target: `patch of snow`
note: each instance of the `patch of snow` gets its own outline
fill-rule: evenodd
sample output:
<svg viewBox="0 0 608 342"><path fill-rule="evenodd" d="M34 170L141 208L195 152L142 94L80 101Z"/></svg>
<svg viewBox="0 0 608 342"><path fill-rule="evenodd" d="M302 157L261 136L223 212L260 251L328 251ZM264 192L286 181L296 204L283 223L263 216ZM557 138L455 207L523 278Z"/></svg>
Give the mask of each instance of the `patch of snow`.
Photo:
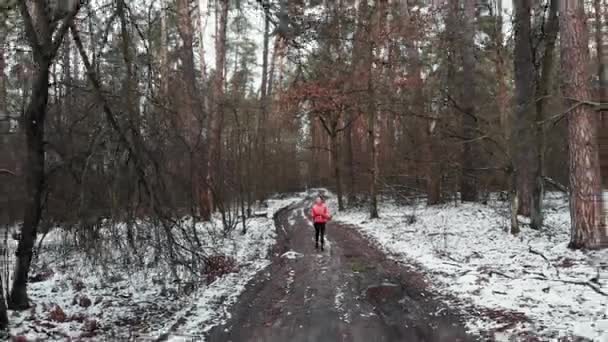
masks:
<svg viewBox="0 0 608 342"><path fill-rule="evenodd" d="M346 284L345 283L342 287L338 287L335 294L334 301L334 306L337 311L338 311L340 319L344 322L346 323L350 323L350 315L349 313L344 306L345 298L345 294L343 288Z"/></svg>
<svg viewBox="0 0 608 342"><path fill-rule="evenodd" d="M295 280L295 270L291 269L286 280L286 293L288 293L291 291L291 287L293 284Z"/></svg>
<svg viewBox="0 0 608 342"><path fill-rule="evenodd" d="M291 250L281 255L281 258L286 258L292 260L303 257L303 254Z"/></svg>

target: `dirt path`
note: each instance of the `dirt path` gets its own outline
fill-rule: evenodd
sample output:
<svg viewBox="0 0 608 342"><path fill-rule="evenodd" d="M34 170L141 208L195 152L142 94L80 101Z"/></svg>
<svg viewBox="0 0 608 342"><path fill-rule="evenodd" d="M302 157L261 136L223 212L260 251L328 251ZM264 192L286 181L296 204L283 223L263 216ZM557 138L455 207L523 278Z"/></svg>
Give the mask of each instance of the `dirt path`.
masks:
<svg viewBox="0 0 608 342"><path fill-rule="evenodd" d="M336 223L328 223L325 252L314 250L313 229L304 216L304 211L309 202L304 202L293 208L281 211L275 219L279 236L273 263L269 268L250 283L231 312L232 316L228 323L211 330L208 337L209 341L250 341L279 342L359 341L363 342L382 341L439 341L454 342L475 340L466 334L457 317L445 306L432 298L420 276L388 259L352 229Z"/></svg>

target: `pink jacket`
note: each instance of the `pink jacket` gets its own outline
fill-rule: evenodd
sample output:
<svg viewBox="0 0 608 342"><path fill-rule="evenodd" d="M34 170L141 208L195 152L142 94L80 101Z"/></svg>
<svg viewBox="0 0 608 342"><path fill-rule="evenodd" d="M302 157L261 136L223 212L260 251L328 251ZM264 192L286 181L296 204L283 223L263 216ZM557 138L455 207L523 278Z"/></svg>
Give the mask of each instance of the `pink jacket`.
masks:
<svg viewBox="0 0 608 342"><path fill-rule="evenodd" d="M327 206L324 204L314 204L311 211L311 216L314 223L325 223L329 221L330 219L330 215Z"/></svg>

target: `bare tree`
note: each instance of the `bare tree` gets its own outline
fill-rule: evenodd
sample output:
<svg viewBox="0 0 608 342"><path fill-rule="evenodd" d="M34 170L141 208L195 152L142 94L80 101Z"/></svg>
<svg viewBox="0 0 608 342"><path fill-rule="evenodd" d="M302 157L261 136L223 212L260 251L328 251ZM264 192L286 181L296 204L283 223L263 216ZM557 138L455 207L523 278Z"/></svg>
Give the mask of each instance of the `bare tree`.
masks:
<svg viewBox="0 0 608 342"><path fill-rule="evenodd" d="M45 147L44 143L45 121L47 112L49 73L52 64L69 26L79 9L80 1L67 1L59 6L66 6L60 19L49 13L46 2L42 0L19 1L20 11L24 21L28 42L32 49L35 67L35 75L31 87L31 95L25 112L24 121L26 140L26 155L24 166L26 170L25 181L27 198L25 204L23 225L16 254L17 258L16 269L9 300L9 307L15 309L25 309L29 306L27 292L27 280L32 258L32 252L41 215L41 198L44 185L45 166L44 155Z"/></svg>

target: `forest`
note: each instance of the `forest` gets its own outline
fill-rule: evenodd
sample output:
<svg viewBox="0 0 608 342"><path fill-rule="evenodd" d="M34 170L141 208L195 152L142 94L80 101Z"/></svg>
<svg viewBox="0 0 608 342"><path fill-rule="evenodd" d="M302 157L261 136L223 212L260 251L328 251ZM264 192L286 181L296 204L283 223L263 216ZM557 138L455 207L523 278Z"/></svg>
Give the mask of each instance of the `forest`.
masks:
<svg viewBox="0 0 608 342"><path fill-rule="evenodd" d="M575 337L608 338L607 300L608 283L608 0L0 0L0 237L0 329L22 341L76 337L61 330L77 329L80 338L127 339L162 331L165 339L188 324L186 317L197 316L193 308L173 323L185 302L216 286L231 288L230 277L252 279L275 265L274 254L307 260L309 252L289 243L290 227L303 226L307 211L301 207L322 192L337 220L328 225L328 238L335 252L349 245L339 243L348 224L391 256L393 246L431 270L422 258L426 242L407 235L426 226L424 236L442 238L443 248L427 252L459 265L472 257L449 253L448 240L471 235L472 247L481 246L489 236L507 252L529 255L545 270L534 279L561 283L593 294L597 305L594 335L547 323L550 331L568 330ZM98 317L106 295L83 294L92 288L127 292L133 318L146 313L147 320L123 317L109 323ZM515 315L516 307L499 317L509 317L509 333L535 319ZM498 269L477 271L509 282L519 277ZM585 271L562 264L573 260L593 264ZM236 293L220 299L226 307L242 301ZM161 294L147 296L140 286L157 286ZM491 215L491 224L459 215ZM210 340L226 341L212 330L203 331ZM133 289L130 285L129 274L142 278ZM542 248L528 239L547 238ZM71 305L80 308L71 317L68 310ZM52 298L70 288L64 299ZM136 300L158 302L145 307ZM283 221L286 210L297 214ZM556 270L558 281L548 275Z"/></svg>

